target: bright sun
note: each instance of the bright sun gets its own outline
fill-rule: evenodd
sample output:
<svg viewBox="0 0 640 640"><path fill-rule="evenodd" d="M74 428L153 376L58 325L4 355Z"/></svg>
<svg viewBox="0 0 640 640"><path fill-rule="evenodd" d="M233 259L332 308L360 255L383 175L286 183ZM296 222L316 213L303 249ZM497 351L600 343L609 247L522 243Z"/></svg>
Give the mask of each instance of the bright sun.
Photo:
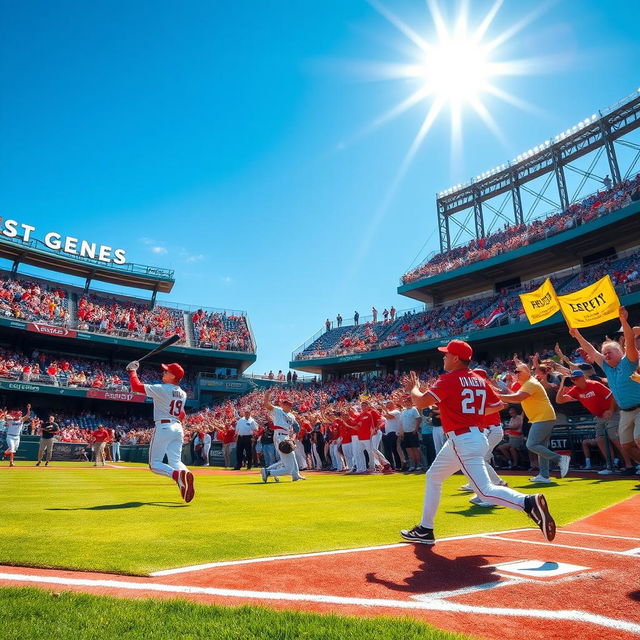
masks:
<svg viewBox="0 0 640 640"><path fill-rule="evenodd" d="M498 99L522 109L533 109L530 105L500 87L502 78L540 72L543 67L543 59L504 60L499 47L520 32L523 28L544 11L544 3L539 3L535 10L497 35L489 36L490 28L504 0L495 0L489 11L479 20L471 25L468 0L460 0L456 16L447 23L436 0L426 0L434 32L428 35L420 33L389 10L378 0L369 0L370 4L408 40L414 51L406 63L379 63L370 69L382 80L415 81L413 92L374 121L366 130L371 131L418 105L427 105L425 116L400 168L397 183L412 160L431 128L441 115L448 113L451 125L451 151L453 164L457 163L462 152L463 112L468 108L478 116L484 124L501 141L501 132L485 103L487 98ZM453 4L452 0L446 0L448 10Z"/></svg>
<svg viewBox="0 0 640 640"><path fill-rule="evenodd" d="M423 63L419 65L417 71L424 84L424 88L428 93L445 102L457 102L472 101L480 97L492 75L488 60L487 53L481 45L463 38L453 37L440 42L430 48L425 54Z"/></svg>

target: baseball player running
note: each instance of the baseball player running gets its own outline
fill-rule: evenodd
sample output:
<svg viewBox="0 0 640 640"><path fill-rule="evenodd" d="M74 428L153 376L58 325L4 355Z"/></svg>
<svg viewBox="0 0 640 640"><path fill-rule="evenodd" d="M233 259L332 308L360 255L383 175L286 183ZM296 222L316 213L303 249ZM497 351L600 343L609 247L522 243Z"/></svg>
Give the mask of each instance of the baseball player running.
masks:
<svg viewBox="0 0 640 640"><path fill-rule="evenodd" d="M19 410L6 413L6 425L7 423L6 438L7 448L4 453L4 458L9 457L9 466L14 467L14 456L18 449L20 444L20 437L22 432L23 424L30 418L31 405L27 404L25 414L21 414Z"/></svg>
<svg viewBox="0 0 640 640"><path fill-rule="evenodd" d="M401 537L410 542L431 545L435 543L433 529L435 516L440 500L443 481L457 471L462 470L477 494L482 500L525 512L539 527L547 541L555 538L556 526L542 494L525 495L505 486L498 486L492 483L488 473L485 458L489 445L482 426L483 416L499 411L504 406L493 390L484 379L474 374L468 367L473 354L471 346L464 341L452 340L447 346L438 348L444 355L444 369L446 373L441 375L433 386L421 392L417 375L413 371L409 382L413 402L419 411L434 404L439 404L443 427L447 440L426 474L426 488L422 519L412 530L401 530Z"/></svg>
<svg viewBox="0 0 640 640"><path fill-rule="evenodd" d="M182 447L184 435L181 423L185 416L186 392L178 386L184 375L183 369L178 363L162 364L163 374L161 384L142 384L137 376L138 362L133 360L126 367L129 372L131 390L153 398L155 430L149 446L149 466L152 472L172 478L177 483L182 498L188 503L192 501L195 495L194 476L181 461ZM168 464L162 463L165 455L167 456Z"/></svg>

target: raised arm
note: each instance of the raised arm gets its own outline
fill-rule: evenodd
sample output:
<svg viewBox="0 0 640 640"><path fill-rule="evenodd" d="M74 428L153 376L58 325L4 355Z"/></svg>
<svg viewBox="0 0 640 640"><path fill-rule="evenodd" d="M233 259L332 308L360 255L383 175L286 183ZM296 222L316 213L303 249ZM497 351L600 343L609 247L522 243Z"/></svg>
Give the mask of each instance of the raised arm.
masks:
<svg viewBox="0 0 640 640"><path fill-rule="evenodd" d="M269 411L272 411L274 407L273 406L270 400L271 389L267 389L265 392L263 403L264 408Z"/></svg>
<svg viewBox="0 0 640 640"><path fill-rule="evenodd" d="M437 399L428 391L430 390L421 391L419 380L417 374L413 371L411 371L410 376L411 384L412 382L411 393L412 401L415 407L420 411L425 408L429 407L437 403Z"/></svg>
<svg viewBox="0 0 640 640"><path fill-rule="evenodd" d="M633 330L628 321L628 312L624 306L620 306L619 315L624 333L625 341L625 350L626 356L629 361L634 363L638 362L638 351L635 342L635 338Z"/></svg>
<svg viewBox="0 0 640 640"><path fill-rule="evenodd" d="M569 330L569 334L576 339L582 348L591 359L599 365L602 366L603 360L603 356L600 352L596 350L594 346L583 337L578 329L570 328Z"/></svg>
<svg viewBox="0 0 640 640"><path fill-rule="evenodd" d="M572 397L565 394L565 384L567 376L563 375L561 381L561 383L557 391L556 396L556 404L561 404L578 401Z"/></svg>

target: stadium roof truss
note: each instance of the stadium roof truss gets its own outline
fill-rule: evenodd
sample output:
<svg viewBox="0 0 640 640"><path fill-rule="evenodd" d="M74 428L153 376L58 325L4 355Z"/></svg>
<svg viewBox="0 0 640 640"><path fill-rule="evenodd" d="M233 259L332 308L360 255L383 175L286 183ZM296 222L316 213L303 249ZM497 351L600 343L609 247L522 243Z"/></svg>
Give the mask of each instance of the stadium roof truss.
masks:
<svg viewBox="0 0 640 640"><path fill-rule="evenodd" d="M540 203L545 202L558 211L564 211L574 201L589 178L604 180L593 172L602 154L606 154L612 184L618 184L630 176L640 160L640 145L621 138L640 126L640 90L606 110L602 111L543 144L521 155L514 161L481 175L464 185L458 185L439 194L436 201L437 206L440 250L444 252L454 247L463 231L479 239L492 232L491 228L485 229L484 207L494 214L493 225L498 218L510 224L521 224L529 221ZM614 141L636 152L624 175L621 173ZM570 197L564 170L571 170L581 175L583 179ZM571 162L594 151L595 155L587 170L571 166ZM527 213L523 211L521 190L534 197ZM540 189L536 191L526 184L542 176L546 176ZM557 189L557 200L546 192L553 181ZM488 202L504 193L505 197L497 208ZM466 209L468 213L462 222L453 216ZM509 200L512 206L512 217L505 213ZM458 227L452 241L452 222Z"/></svg>

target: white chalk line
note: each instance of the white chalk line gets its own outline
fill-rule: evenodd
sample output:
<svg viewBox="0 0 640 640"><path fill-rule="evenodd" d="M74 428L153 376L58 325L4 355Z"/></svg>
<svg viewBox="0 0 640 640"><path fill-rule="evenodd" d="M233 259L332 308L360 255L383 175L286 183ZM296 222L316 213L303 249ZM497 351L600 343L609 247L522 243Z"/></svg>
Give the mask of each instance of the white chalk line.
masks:
<svg viewBox="0 0 640 640"><path fill-rule="evenodd" d="M524 540L516 538L512 538L502 537L498 535L486 535L485 537L489 539L526 544L545 546L549 546L557 548L562 548L578 550L597 553L626 556L631 555L624 551L619 551L602 549L561 544L553 542L549 542L528 540Z"/></svg>
<svg viewBox="0 0 640 640"><path fill-rule="evenodd" d="M249 559L215 562L178 568L157 571L149 574L152 577L158 577L222 567L268 562L282 561L295 559L336 555L346 554L406 547L406 542L383 545L317 552L253 558ZM490 535L495 535L511 533L533 530L528 528L521 528L494 532L489 534L485 533L470 534L437 539L436 543L467 539L480 538Z"/></svg>
<svg viewBox="0 0 640 640"><path fill-rule="evenodd" d="M350 606L359 606L368 608L381 607L409 610L418 610L498 616L521 617L586 623L640 635L640 624L599 615L584 611L572 610L520 609L498 607L494 608L455 603L443 600L420 601L414 600L400 600L377 598L361 598L314 594L301 594L281 592L267 592L149 583L139 583L115 580L68 578L6 573L0 573L0 581L5 581L101 588L109 588L125 590L213 596L232 598L290 602L301 602Z"/></svg>
<svg viewBox="0 0 640 640"><path fill-rule="evenodd" d="M617 539L633 541L640 541L640 537L633 537L623 536L604 534L594 533L590 533L575 531L569 531L564 529L557 532L559 534L567 534L585 536L599 537L604 538Z"/></svg>

